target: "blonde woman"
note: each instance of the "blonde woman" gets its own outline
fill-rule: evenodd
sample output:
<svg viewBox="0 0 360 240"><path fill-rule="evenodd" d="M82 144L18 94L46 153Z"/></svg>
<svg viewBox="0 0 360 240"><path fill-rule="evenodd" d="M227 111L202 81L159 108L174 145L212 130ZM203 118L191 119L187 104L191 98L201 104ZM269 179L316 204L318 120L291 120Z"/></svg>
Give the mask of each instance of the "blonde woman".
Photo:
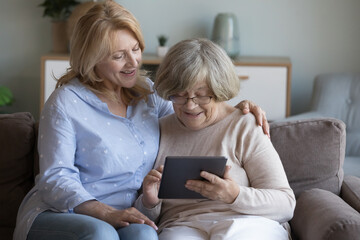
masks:
<svg viewBox="0 0 360 240"><path fill-rule="evenodd" d="M139 24L131 13L115 2L108 1L95 5L86 15L81 18L75 28L70 47L70 70L58 80L57 88L46 103L40 119L39 136L40 173L37 177L35 187L28 193L19 210L14 239L157 239L156 226L153 222L132 206L145 175L152 167L157 154L159 134L158 123L159 118L173 112L171 104L154 94L151 81L142 75L140 67L144 41Z"/></svg>

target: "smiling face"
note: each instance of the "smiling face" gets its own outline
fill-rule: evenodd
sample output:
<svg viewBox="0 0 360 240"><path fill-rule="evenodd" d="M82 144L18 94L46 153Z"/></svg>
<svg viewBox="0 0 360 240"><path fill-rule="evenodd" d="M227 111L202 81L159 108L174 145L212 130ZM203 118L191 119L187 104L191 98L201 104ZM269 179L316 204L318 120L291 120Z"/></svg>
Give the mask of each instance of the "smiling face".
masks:
<svg viewBox="0 0 360 240"><path fill-rule="evenodd" d="M110 56L96 64L95 69L96 74L102 79L104 80L104 83L107 88L113 90L123 88L130 88L134 86L136 82L137 78L137 73L139 70L142 54L138 41L130 31L125 29L123 30L119 30L114 33L114 42L113 47L114 51L110 55Z"/></svg>
<svg viewBox="0 0 360 240"><path fill-rule="evenodd" d="M212 98L209 104L199 105L195 103L190 99L184 104L177 104L173 103L173 107L176 115L183 125L192 130L197 130L202 129L211 125L215 123L222 118L221 113L221 108L224 102L215 102L214 98ZM190 98L204 96L213 96L212 92L209 88L205 81L201 81L197 83L191 88L187 91L181 92L175 95Z"/></svg>

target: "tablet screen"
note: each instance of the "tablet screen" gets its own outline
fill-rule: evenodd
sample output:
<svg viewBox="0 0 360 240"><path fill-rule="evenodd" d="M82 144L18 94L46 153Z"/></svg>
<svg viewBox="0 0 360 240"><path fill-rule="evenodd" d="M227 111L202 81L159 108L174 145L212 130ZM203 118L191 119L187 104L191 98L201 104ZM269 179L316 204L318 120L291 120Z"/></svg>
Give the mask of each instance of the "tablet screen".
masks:
<svg viewBox="0 0 360 240"><path fill-rule="evenodd" d="M206 171L215 174L218 176L223 177L224 172L227 159L221 156L167 156L165 160L164 168L160 185L158 197L161 199L201 199L205 197L196 192L186 189L185 186L186 181L191 179L202 180L207 181L200 176L200 171Z"/></svg>

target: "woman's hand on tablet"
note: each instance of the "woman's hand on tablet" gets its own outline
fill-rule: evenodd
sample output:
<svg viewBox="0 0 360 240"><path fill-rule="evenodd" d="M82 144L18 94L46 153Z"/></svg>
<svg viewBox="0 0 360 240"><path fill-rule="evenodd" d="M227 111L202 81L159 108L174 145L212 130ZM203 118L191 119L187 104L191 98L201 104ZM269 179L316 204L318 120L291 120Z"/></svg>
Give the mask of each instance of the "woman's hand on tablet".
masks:
<svg viewBox="0 0 360 240"><path fill-rule="evenodd" d="M156 169L152 169L145 177L143 183L143 199L142 197L143 205L147 208L152 208L157 205L160 201L158 197L159 188L163 170L164 166L162 165Z"/></svg>
<svg viewBox="0 0 360 240"><path fill-rule="evenodd" d="M200 172L200 176L209 181L195 180L187 180L185 187L190 190L200 193L203 196L210 199L224 202L230 204L234 202L237 197L239 193L239 187L237 183L231 179L229 172L231 167L227 165L224 174L224 178L221 178L216 175L210 173L205 171Z"/></svg>

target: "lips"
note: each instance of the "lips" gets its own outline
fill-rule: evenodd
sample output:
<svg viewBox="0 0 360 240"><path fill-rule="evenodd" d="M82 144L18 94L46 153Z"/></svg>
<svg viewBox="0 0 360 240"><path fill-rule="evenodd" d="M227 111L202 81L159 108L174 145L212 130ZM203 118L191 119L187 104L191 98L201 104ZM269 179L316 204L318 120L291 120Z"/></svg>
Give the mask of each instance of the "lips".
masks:
<svg viewBox="0 0 360 240"><path fill-rule="evenodd" d="M200 114L204 112L195 113L185 112L184 112L186 116L195 118L196 117L200 115Z"/></svg>
<svg viewBox="0 0 360 240"><path fill-rule="evenodd" d="M123 74L129 76L133 76L135 74L136 70L125 70L123 71L119 71Z"/></svg>

